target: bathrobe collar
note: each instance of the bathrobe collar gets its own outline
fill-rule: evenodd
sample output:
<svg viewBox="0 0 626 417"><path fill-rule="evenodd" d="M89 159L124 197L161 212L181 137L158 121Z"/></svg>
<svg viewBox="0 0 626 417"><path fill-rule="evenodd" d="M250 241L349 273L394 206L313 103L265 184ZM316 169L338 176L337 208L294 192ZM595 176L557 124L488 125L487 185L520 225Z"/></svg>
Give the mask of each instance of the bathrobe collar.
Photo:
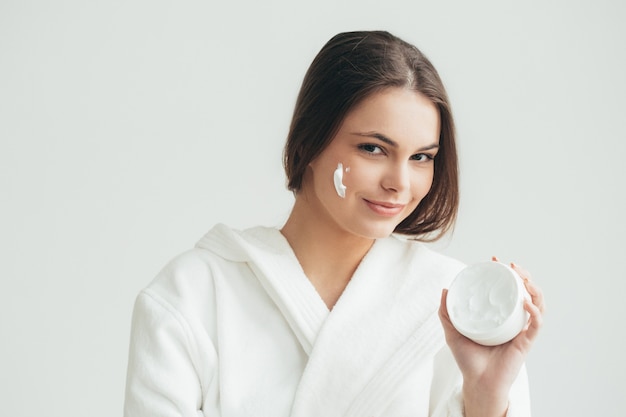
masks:
<svg viewBox="0 0 626 417"><path fill-rule="evenodd" d="M309 358L293 404L292 417L319 415L338 415L347 416L374 415L376 409L382 410L393 397L393 390L411 366L427 355L431 355L443 346L443 337L436 313L441 289L441 264L430 259L431 252L421 244L403 241L394 237L377 240L362 261L331 313L304 273L286 240L277 229L260 227L240 232L218 224L196 245L233 261L246 262L281 311Z"/></svg>

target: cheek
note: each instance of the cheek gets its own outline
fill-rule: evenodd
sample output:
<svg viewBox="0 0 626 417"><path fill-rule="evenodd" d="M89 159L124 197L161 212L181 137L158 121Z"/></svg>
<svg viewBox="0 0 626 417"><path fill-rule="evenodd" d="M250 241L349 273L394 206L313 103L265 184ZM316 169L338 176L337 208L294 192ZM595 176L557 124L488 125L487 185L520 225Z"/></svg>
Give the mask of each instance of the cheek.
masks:
<svg viewBox="0 0 626 417"><path fill-rule="evenodd" d="M372 187L373 185L378 183L379 177L376 168L368 164L364 164L363 161L359 161L356 157L351 160L346 158L346 161L342 162L344 166L343 183L347 188L348 192L352 189L354 191Z"/></svg>
<svg viewBox="0 0 626 417"><path fill-rule="evenodd" d="M413 195L420 200L428 193L432 187L434 177L434 173L433 168L429 170L424 170L416 172L411 182L411 191Z"/></svg>

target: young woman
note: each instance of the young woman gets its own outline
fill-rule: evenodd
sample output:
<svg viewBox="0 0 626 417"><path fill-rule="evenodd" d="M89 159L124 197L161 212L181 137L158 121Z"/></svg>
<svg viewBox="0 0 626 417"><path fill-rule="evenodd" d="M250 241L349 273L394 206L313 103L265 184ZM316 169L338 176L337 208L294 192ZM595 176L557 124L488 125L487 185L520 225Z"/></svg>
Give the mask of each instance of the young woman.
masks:
<svg viewBox="0 0 626 417"><path fill-rule="evenodd" d="M453 121L444 87L434 67L415 47L386 32L353 32L336 35L324 46L308 70L299 95L284 154L289 189L296 195L293 209L282 229L259 227L240 232L219 224L203 237L194 249L174 259L137 298L133 320L125 406L125 416L266 416L270 417L459 416L530 416L528 386L523 362L541 325L544 298L523 269L514 266L524 278L533 300L524 306L530 314L529 326L510 342L493 348L478 345L456 332L446 314L446 288L463 264L427 249L419 240L435 239L447 231L454 222L458 201L457 160Z"/></svg>

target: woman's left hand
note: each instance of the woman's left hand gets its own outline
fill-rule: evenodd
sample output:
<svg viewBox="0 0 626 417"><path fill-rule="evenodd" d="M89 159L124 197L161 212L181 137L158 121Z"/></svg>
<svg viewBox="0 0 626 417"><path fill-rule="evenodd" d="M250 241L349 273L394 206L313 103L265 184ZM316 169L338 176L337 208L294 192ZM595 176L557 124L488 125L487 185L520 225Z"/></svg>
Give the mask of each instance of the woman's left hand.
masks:
<svg viewBox="0 0 626 417"><path fill-rule="evenodd" d="M504 415L508 406L508 394L542 325L542 317L544 310L544 300L542 292L530 279L529 272L511 262L511 267L521 276L531 299L524 302L524 307L530 316L528 324L515 338L508 342L497 346L484 346L476 343L459 333L451 323L446 307L447 290L443 289L439 314L445 333L446 341L454 356L463 376L464 383L463 388L466 416L477 415ZM497 261L495 257L491 260Z"/></svg>

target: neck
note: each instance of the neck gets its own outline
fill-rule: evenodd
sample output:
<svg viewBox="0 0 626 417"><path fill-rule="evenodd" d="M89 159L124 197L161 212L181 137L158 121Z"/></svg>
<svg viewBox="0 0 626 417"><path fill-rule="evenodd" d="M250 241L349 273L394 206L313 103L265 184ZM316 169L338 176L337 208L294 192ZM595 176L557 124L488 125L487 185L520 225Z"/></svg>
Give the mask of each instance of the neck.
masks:
<svg viewBox="0 0 626 417"><path fill-rule="evenodd" d="M333 223L320 217L319 211L313 209L304 200L303 196L297 196L293 209L287 221L281 231L289 243L305 273L329 308L333 306L347 285L362 259L372 246L374 239L362 237L341 229Z"/></svg>

